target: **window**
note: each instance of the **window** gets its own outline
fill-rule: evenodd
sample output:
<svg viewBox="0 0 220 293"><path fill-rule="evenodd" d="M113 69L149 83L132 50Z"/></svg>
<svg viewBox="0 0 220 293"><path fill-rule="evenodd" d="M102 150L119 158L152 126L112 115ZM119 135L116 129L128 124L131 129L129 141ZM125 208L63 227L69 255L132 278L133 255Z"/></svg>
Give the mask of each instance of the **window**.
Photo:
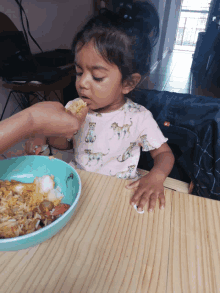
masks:
<svg viewBox="0 0 220 293"><path fill-rule="evenodd" d="M189 50L194 51L196 43L198 38L198 34L205 31L207 20L208 19L211 0L183 0L177 32L176 36L175 49L184 49L182 46L188 47Z"/></svg>

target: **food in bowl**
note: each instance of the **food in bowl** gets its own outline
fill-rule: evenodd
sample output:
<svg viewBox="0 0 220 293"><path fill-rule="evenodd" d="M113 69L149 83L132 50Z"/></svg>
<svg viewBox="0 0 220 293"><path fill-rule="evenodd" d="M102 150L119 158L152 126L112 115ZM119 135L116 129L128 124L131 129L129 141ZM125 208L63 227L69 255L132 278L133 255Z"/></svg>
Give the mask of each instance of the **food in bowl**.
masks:
<svg viewBox="0 0 220 293"><path fill-rule="evenodd" d="M54 175L43 175L45 176L35 178L33 183L23 183L15 180L7 181L0 180L0 239L11 238L28 234L40 229L50 224L58 218L62 214L68 210L70 205L61 203L63 196L58 188L55 189Z"/></svg>
<svg viewBox="0 0 220 293"><path fill-rule="evenodd" d="M87 104L81 99L79 98L75 100L70 102L66 105L66 110L69 111L74 114L80 114L81 110L87 106Z"/></svg>

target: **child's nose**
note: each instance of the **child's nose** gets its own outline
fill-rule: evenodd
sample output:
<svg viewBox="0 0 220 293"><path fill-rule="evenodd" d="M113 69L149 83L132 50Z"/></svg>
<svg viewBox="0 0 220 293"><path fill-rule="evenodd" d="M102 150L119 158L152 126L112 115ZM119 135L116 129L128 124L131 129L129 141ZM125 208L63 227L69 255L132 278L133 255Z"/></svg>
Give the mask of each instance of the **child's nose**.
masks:
<svg viewBox="0 0 220 293"><path fill-rule="evenodd" d="M88 88L89 84L89 79L88 75L84 74L80 77L80 78L78 83L80 88Z"/></svg>

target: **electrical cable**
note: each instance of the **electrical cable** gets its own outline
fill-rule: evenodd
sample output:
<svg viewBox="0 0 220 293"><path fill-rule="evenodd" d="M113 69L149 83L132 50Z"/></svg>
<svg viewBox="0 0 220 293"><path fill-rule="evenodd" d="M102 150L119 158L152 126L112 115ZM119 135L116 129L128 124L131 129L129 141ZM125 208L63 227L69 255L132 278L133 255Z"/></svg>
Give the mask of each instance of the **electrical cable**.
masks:
<svg viewBox="0 0 220 293"><path fill-rule="evenodd" d="M26 41L29 51L30 53L30 48L28 40L28 38L24 25L23 21L22 12L20 8L20 16L21 22L23 29L24 34Z"/></svg>
<svg viewBox="0 0 220 293"><path fill-rule="evenodd" d="M33 37L30 32L29 22L26 14L22 5L22 0L20 0L20 2L17 0L14 1L18 4L18 5L20 9L20 16L24 33L26 40L27 43L30 50L29 41L28 43L28 38L25 27L24 28L23 16L23 12L24 14L26 19L26 23L28 31L29 36L30 36L33 41L41 51L42 52L43 52L42 48L40 46Z"/></svg>
<svg viewBox="0 0 220 293"><path fill-rule="evenodd" d="M29 36L30 36L33 41L41 51L43 54L43 51L39 44L37 42L33 37L31 34L30 29L29 22L26 14L24 9L22 5L22 0L20 0L20 3L19 0L15 0L15 1L18 5L20 10L20 16L23 29L24 33L24 34L29 51L30 52L31 52L29 44L28 37L24 24L23 17L23 13L25 16L26 20L26 24L28 31ZM61 102L55 91L53 91L58 98L59 101Z"/></svg>

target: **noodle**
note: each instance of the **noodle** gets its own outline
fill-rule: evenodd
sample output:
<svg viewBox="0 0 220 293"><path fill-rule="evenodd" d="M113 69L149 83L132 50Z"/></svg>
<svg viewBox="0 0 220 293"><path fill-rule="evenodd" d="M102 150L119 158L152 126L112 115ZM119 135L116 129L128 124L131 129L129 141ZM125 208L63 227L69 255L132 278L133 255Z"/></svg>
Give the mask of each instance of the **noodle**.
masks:
<svg viewBox="0 0 220 293"><path fill-rule="evenodd" d="M40 178L36 177L33 183L23 183L14 180L8 181L0 180L0 238L10 238L27 234L35 231L49 224L58 218L57 216L53 216L53 211L59 205L63 196L57 189L54 189L55 184L53 176L46 175Z"/></svg>

